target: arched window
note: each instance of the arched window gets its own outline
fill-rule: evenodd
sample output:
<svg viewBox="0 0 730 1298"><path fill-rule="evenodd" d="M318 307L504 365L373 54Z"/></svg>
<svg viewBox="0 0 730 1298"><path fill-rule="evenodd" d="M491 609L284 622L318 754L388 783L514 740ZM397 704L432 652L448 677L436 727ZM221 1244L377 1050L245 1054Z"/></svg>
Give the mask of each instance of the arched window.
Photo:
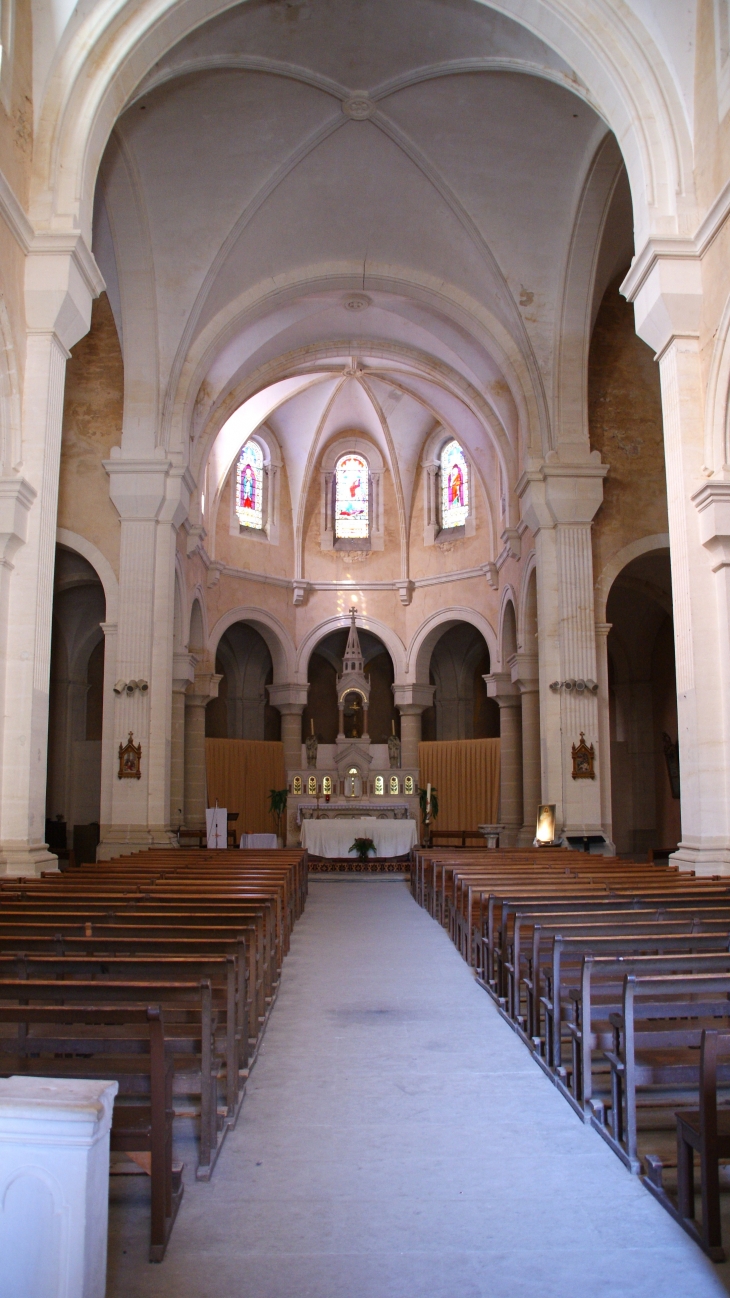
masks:
<svg viewBox="0 0 730 1298"><path fill-rule="evenodd" d="M236 473L236 513L241 526L262 530L263 523L264 460L262 450L255 441L251 440L244 445L238 459Z"/></svg>
<svg viewBox="0 0 730 1298"><path fill-rule="evenodd" d="M338 460L335 470L335 539L359 540L368 539L370 530L369 509L369 474L367 462L359 454L347 453Z"/></svg>
<svg viewBox="0 0 730 1298"><path fill-rule="evenodd" d="M456 440L451 440L443 448L440 459L441 493L441 529L455 528L465 525L469 512L469 470L462 448Z"/></svg>

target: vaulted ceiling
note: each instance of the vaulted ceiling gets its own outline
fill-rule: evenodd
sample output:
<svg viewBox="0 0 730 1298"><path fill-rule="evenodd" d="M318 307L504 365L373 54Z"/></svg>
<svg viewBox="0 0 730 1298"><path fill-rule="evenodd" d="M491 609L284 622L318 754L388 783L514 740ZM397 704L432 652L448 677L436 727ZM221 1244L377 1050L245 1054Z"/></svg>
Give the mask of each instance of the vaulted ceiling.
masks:
<svg viewBox="0 0 730 1298"><path fill-rule="evenodd" d="M553 419L556 350L571 243L588 176L607 130L573 71L527 29L473 0L249 0L199 29L162 57L146 81L133 92L106 151L97 193L95 246L122 338L125 362L125 435L131 450L162 441L201 471L222 425L239 403L259 395L248 413L270 418L284 449L291 483L337 424L369 426L388 460L397 454L407 492L423 439L438 419L461 434L486 473L517 455L521 425ZM606 273L631 252L631 217L625 197L596 235L612 243Z"/></svg>

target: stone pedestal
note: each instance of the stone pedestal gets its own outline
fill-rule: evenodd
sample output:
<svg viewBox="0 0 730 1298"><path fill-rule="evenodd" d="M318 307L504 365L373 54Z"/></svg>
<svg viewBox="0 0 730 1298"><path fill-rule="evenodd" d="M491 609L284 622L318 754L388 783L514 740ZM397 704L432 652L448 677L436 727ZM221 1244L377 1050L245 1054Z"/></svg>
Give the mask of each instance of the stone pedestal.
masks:
<svg viewBox="0 0 730 1298"><path fill-rule="evenodd" d="M109 1134L117 1082L15 1077L0 1080L0 1285L4 1298L104 1298L106 1285L109 1155Z"/></svg>

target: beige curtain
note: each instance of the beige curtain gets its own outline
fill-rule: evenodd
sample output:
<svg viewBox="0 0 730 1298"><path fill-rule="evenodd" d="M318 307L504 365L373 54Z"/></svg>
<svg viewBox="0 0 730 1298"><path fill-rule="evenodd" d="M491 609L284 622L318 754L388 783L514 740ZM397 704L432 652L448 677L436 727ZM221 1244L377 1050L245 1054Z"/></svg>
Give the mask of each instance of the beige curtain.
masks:
<svg viewBox="0 0 730 1298"><path fill-rule="evenodd" d="M419 744L419 771L420 785L425 788L429 782L437 791L440 812L432 827L439 830L467 829L476 830L479 824L497 823L499 804L500 772L500 740L496 738L437 742L423 742Z"/></svg>
<svg viewBox="0 0 730 1298"><path fill-rule="evenodd" d="M208 806L218 805L239 813L236 829L237 833L276 832L276 821L268 810L270 790L286 788L283 744L279 742L206 738L206 766Z"/></svg>

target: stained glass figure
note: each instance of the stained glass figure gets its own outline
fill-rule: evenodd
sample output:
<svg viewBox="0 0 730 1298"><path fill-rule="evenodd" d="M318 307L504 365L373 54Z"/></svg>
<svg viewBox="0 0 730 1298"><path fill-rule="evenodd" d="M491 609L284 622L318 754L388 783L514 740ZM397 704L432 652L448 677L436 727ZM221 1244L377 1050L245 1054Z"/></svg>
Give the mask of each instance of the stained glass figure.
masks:
<svg viewBox="0 0 730 1298"><path fill-rule="evenodd" d="M264 466L263 453L256 442L250 440L243 447L238 458L236 476L236 513L241 526L259 529L263 529L263 488Z"/></svg>
<svg viewBox="0 0 730 1298"><path fill-rule="evenodd" d="M369 535L369 493L368 466L363 458L353 453L348 453L340 458L335 469L335 539L366 539Z"/></svg>
<svg viewBox="0 0 730 1298"><path fill-rule="evenodd" d="M463 526L468 516L469 490L468 467L461 447L455 439L446 444L441 454L441 525L443 529Z"/></svg>
<svg viewBox="0 0 730 1298"><path fill-rule="evenodd" d="M404 790L406 795L414 795L414 781L412 776L405 776Z"/></svg>
<svg viewBox="0 0 730 1298"><path fill-rule="evenodd" d="M389 790L391 795L399 795L399 781L398 776L391 776L389 782Z"/></svg>
<svg viewBox="0 0 730 1298"><path fill-rule="evenodd" d="M308 794L311 796L317 796L317 778L311 775L308 779Z"/></svg>
<svg viewBox="0 0 730 1298"><path fill-rule="evenodd" d="M379 796L384 794L384 778L381 774L375 777L374 786L374 790L375 794Z"/></svg>

